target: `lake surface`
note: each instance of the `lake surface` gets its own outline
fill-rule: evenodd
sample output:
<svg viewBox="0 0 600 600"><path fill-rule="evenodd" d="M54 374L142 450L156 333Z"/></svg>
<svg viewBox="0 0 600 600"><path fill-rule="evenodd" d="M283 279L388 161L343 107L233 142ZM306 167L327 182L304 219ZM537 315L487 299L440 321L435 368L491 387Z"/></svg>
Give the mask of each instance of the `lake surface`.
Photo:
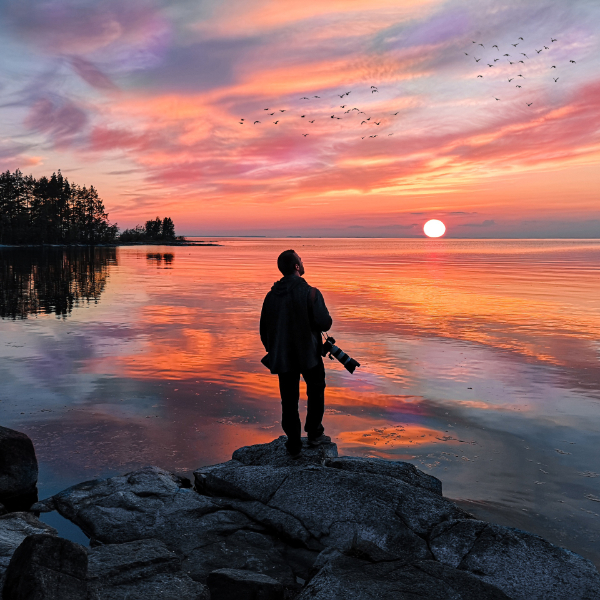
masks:
<svg viewBox="0 0 600 600"><path fill-rule="evenodd" d="M122 473L148 463L187 474L199 466L225 461L240 446L270 441L281 434L277 380L259 362L264 353L257 331L262 299L278 276L275 257L290 246L300 254L306 267L305 279L322 291L334 321L332 332L340 347L362 364L352 376L335 361L326 360L327 378L325 427L343 454L407 460L442 480L444 493L481 518L531 531L600 563L600 469L598 452L600 419L600 240L501 240L285 239L219 239L220 247L130 247L85 249L0 249L0 424L28 433L35 445L40 465L40 498L83 480Z"/></svg>

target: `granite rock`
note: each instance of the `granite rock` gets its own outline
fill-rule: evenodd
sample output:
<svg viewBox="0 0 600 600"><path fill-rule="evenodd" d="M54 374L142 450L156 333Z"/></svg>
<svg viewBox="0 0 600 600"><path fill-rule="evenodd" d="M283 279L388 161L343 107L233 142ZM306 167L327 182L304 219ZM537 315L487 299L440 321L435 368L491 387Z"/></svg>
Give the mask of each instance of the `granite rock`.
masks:
<svg viewBox="0 0 600 600"><path fill-rule="evenodd" d="M208 578L208 586L210 590L211 600L284 600L284 588L279 582L263 574L251 572L253 571L224 568L212 572Z"/></svg>
<svg viewBox="0 0 600 600"><path fill-rule="evenodd" d="M124 598L131 600L209 600L209 592L205 586L191 579L188 574L183 572L181 560L177 554L171 551L156 538L119 544L108 544L95 547L90 551L88 573L90 585L97 597L103 600L120 600Z"/></svg>
<svg viewBox="0 0 600 600"><path fill-rule="evenodd" d="M38 466L34 448L31 439L23 433L0 426L0 501L8 511L28 510L31 505L37 500L37 488Z"/></svg>
<svg viewBox="0 0 600 600"><path fill-rule="evenodd" d="M484 581L492 584L503 590L512 600L562 600L569 598L580 600L591 600L600 598L600 576L591 562L574 553L554 545L539 536L513 528L505 527L474 520L443 523L431 532L430 547L435 558L442 563L472 574Z"/></svg>
<svg viewBox="0 0 600 600"><path fill-rule="evenodd" d="M88 558L86 548L69 540L48 534L37 534L26 537L13 554L6 572L2 599L7 600L85 600L89 598L87 575Z"/></svg>

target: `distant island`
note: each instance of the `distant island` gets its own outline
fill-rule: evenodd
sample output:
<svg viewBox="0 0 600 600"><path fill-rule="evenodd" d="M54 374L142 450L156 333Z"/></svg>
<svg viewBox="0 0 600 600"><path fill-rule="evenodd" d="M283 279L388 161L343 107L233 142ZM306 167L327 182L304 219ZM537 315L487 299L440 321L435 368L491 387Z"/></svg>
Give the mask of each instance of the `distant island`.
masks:
<svg viewBox="0 0 600 600"><path fill-rule="evenodd" d="M0 174L0 245L134 245L143 244L166 245L219 245L213 243L189 242L182 236L176 236L174 222L170 217L156 218L136 227L119 232L118 224L110 224L103 202L94 186L83 187L71 182L58 171L49 178L45 176L37 179L30 175L26 176L18 169L13 173L7 171Z"/></svg>

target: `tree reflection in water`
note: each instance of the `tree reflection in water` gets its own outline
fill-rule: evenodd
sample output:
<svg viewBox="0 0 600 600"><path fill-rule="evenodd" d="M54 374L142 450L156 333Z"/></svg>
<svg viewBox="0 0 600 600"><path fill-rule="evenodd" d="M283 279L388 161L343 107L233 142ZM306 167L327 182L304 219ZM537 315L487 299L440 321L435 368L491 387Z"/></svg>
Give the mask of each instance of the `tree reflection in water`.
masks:
<svg viewBox="0 0 600 600"><path fill-rule="evenodd" d="M70 314L74 306L84 301L98 301L105 287L109 274L109 266L117 264L116 247L43 248L5 248L0 251L0 318L25 319L30 315L39 313L54 314L63 318Z"/></svg>

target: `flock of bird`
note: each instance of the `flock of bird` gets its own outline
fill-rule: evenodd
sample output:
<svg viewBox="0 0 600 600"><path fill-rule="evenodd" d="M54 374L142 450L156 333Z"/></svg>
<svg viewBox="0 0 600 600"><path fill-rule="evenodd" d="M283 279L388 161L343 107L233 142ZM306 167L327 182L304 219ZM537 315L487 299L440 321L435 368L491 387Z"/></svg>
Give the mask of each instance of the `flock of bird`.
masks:
<svg viewBox="0 0 600 600"><path fill-rule="evenodd" d="M494 58L489 58L490 62L483 62L490 68L494 68L499 61L501 66L504 61L510 65L526 65L525 60L531 60L529 54L533 57L533 52L520 52L518 46L525 42L524 37L519 37L516 43L511 43L512 52L517 53L513 56L507 52L500 55L502 51L497 44L492 45L491 49L496 49L496 53L493 53ZM520 73L508 78L508 83L512 83L515 79L520 82L514 84L517 89L523 88L520 78L524 80L525 76ZM538 55L552 48L543 44L541 49L534 48L535 53ZM467 52L463 52L467 56L471 56L477 64L483 59ZM485 45L476 41L471 41L476 47L480 46L485 50ZM550 37L550 44L557 43L558 39ZM558 82L560 77L552 77L554 84ZM533 106L533 102L524 102L529 107ZM477 78L484 78L484 75L478 73ZM556 69L557 65L551 65L549 69ZM576 60L570 60L569 63L576 64ZM495 100L500 101L501 99L494 96Z"/></svg>
<svg viewBox="0 0 600 600"><path fill-rule="evenodd" d="M381 116L377 117L367 116L365 112L357 107L348 108L350 104L343 104L338 107L346 110L342 113L334 109L330 116L314 116L314 111L308 110L312 115L304 114L295 115L296 119L304 119L303 123L313 124L318 120L341 120L345 115L356 117L355 121L356 125L360 117L360 126L380 126L383 120ZM505 62L511 65L526 65L525 61L531 60L529 55L533 56L533 52L521 52L519 46L526 41L520 36L516 43L512 43L510 50L514 55L508 52L503 52L497 43L490 47L491 51L495 50L489 60L483 62L490 68L501 65ZM264 108L265 114L259 118L252 119L240 118L239 125L251 124L255 126L267 123L264 117L275 117L275 120L268 119L273 125L280 125L285 113L289 113L285 117L292 116L292 112L288 108L282 109ZM515 87L521 89L526 78L522 73L516 73L507 79L509 84L516 80ZM305 96L299 98L300 101L312 101L322 99L318 94L311 97ZM351 90L335 95L343 101L352 94ZM539 55L543 52L550 50L550 46L543 45L540 49L534 48L535 53ZM477 64L484 59L468 52L463 52L467 56L471 56ZM361 139L383 137L386 135L377 134L369 135L365 134ZM379 92L378 86L372 85L368 91L372 94ZM484 43L471 41L475 48L481 47L486 50ZM559 40L551 37L549 42L551 45ZM555 83L559 82L560 76L552 77ZM307 132L300 134L305 138L311 134ZM524 102L529 107L533 106L533 102ZM557 65L551 65L549 69L556 69ZM478 74L476 78L484 78L483 74ZM389 115L397 116L400 110ZM570 64L576 64L576 60L570 60ZM502 99L494 96L496 102ZM395 133L388 133L387 136L391 136Z"/></svg>
<svg viewBox="0 0 600 600"><path fill-rule="evenodd" d="M340 114L351 116L365 115L360 122L360 126L367 125L381 126L382 121L381 117L366 116L366 113L357 107L349 108L350 104L343 104L338 107L342 109L348 109L341 113L334 110L334 115L319 117L328 121L335 120L341 120L344 118L336 115ZM271 121L274 125L278 125L281 121L281 117L283 117L283 113L290 112L289 109L277 109L265 108L262 110L267 111L267 116L271 117L278 116L277 120ZM265 122L259 119L253 120L246 120L246 118L240 118L239 124L243 125L251 123L256 126ZM300 114L299 119L307 119L305 122L309 124L314 124L318 117L312 119L306 114ZM310 101L316 99L321 99L321 96L315 95L311 97L304 96L298 99L306 102L306 100ZM342 100L351 94L352 90L336 95ZM371 94L379 92L378 86L372 85L368 90ZM361 139L381 137L379 134L361 136ZM302 137L307 137L310 133L302 133ZM400 111L391 114L391 116L397 116ZM392 136L394 133L388 133L387 136Z"/></svg>

